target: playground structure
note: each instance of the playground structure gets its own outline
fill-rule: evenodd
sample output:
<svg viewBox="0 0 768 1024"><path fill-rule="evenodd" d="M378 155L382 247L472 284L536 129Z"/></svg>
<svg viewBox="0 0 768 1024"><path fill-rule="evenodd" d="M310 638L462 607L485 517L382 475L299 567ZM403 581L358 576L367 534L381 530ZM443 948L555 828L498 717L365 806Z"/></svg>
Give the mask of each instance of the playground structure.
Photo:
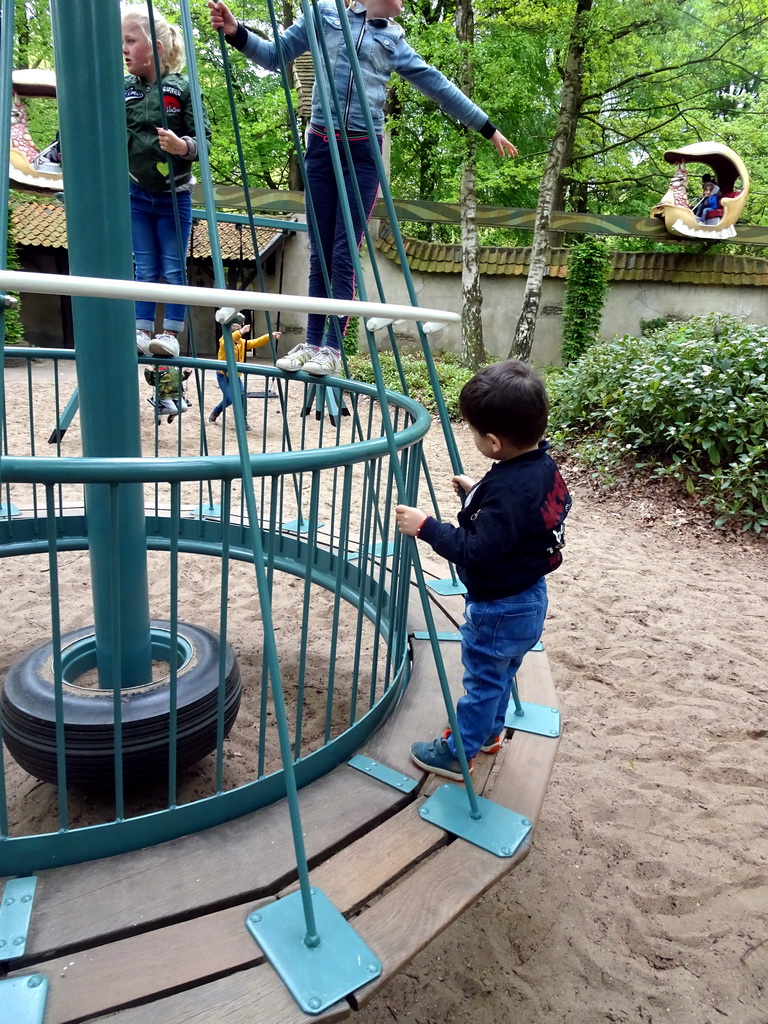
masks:
<svg viewBox="0 0 768 1024"><path fill-rule="evenodd" d="M119 183L126 180L119 63L101 41L119 36L117 2L61 0L52 9L57 53L78 55L56 68L72 277L0 273L0 288L73 295L76 352L48 350L41 375L40 350L13 349L19 367L0 376L0 552L4 565L46 564L48 614L38 614L41 642L13 659L2 693L2 738L19 765L7 762L0 779L0 875L6 879L0 921L0 1015L37 1024L82 1020L183 1021L201 1011L207 1020L270 1020L342 1019L369 997L480 894L527 855L557 748L560 720L543 650L529 654L510 716L515 732L496 759L480 759L472 781L461 750L466 787L438 786L414 770L407 751L414 738L456 725L453 704L460 676L457 635L462 589L455 578L427 581L414 543L395 533L391 511L396 500L414 501L423 481L434 496L420 444L431 422L418 403L384 388L373 335L406 316L420 324L428 364L427 334L456 314L377 302L348 303L225 291L220 273L214 290L133 284L127 209ZM193 409L170 425L152 421L151 455L140 410L132 301L141 295L217 308L227 344L227 372L266 394L253 449L239 401L225 415L220 443L205 433L206 381L221 364L193 357L170 361L195 373ZM299 308L362 317L377 384L283 375L273 368L235 364L228 324L236 309L258 303L261 309ZM249 780L233 786L226 768L242 704L251 718ZM247 619L227 600L230 580L242 568L253 573ZM295 585L286 640L279 644L272 607L286 583ZM204 796L187 792L184 767L206 754L209 775ZM39 831L26 813L36 792L55 808L55 825ZM208 608L196 598L204 561L217 584ZM207 153L200 149L212 245L216 237ZM91 585L83 598L82 579L67 557L87 550ZM149 586L148 560L164 565L163 600ZM321 687L321 711L310 724L308 690ZM0 81L0 110L11 111L10 75ZM81 822L82 787L96 792L88 819ZM442 407L452 470L461 466ZM13 39L5 33L0 64L9 67ZM187 3L181 3L184 33L193 36ZM3 1L3 24L13 24L13 2ZM325 658L317 668L313 643L319 633ZM292 431L290 411L303 412L298 438ZM43 794L28 776L48 782Z"/></svg>

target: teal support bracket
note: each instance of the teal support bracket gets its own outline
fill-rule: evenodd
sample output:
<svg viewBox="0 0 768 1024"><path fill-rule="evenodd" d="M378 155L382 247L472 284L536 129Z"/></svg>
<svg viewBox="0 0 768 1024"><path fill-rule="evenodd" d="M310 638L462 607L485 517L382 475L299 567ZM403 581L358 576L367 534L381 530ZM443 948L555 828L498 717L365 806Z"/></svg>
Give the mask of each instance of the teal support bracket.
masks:
<svg viewBox="0 0 768 1024"><path fill-rule="evenodd" d="M558 709L530 703L528 702L511 700L508 707L504 724L506 728L554 738L560 736L561 728L561 717Z"/></svg>
<svg viewBox="0 0 768 1024"><path fill-rule="evenodd" d="M77 386L68 401L55 429L53 431L48 439L48 444L56 444L62 440L66 431L73 420L79 408L79 392Z"/></svg>
<svg viewBox="0 0 768 1024"><path fill-rule="evenodd" d="M309 414L316 402L315 416L319 421L322 417L324 409L327 409L331 424L335 426L340 415L349 416L349 411L346 406L340 389L320 384L311 384L308 389L303 415Z"/></svg>
<svg viewBox="0 0 768 1024"><path fill-rule="evenodd" d="M48 981L43 975L28 975L0 981L0 1023L5 1024L43 1024L48 986Z"/></svg>
<svg viewBox="0 0 768 1024"><path fill-rule="evenodd" d="M446 784L438 789L421 807L419 813L423 819L499 857L511 858L532 829L531 821L513 811L482 797L476 798L480 815L477 819L472 818L465 790L458 785Z"/></svg>
<svg viewBox="0 0 768 1024"><path fill-rule="evenodd" d="M442 641L461 642L461 633L457 632L438 632L435 634L438 641ZM417 640L430 640L430 634L426 631L415 631L413 634L413 638Z"/></svg>
<svg viewBox="0 0 768 1024"><path fill-rule="evenodd" d="M545 649L543 642L540 639L531 649L531 651L538 652L544 651Z"/></svg>
<svg viewBox="0 0 768 1024"><path fill-rule="evenodd" d="M462 595L466 594L466 587L458 579L454 580L450 579L436 580L427 582L427 587L442 596Z"/></svg>
<svg viewBox="0 0 768 1024"><path fill-rule="evenodd" d="M386 546L382 543L376 545L372 548L372 552L375 557L380 557L389 558L394 552L395 546L393 542L389 542ZM354 561L358 559L360 554L359 550L349 554L347 557L349 561Z"/></svg>
<svg viewBox="0 0 768 1024"><path fill-rule="evenodd" d="M418 780L402 774L363 755L356 755L347 762L350 766L392 787L409 794L418 784Z"/></svg>
<svg viewBox="0 0 768 1024"><path fill-rule="evenodd" d="M382 964L320 889L311 888L310 892L316 925L314 937L308 934L300 889L249 914L246 923L248 929L304 1013L314 1015L322 1013L381 974Z"/></svg>
<svg viewBox="0 0 768 1024"><path fill-rule="evenodd" d="M6 518L17 517L21 515L20 509L11 503L0 503L0 518Z"/></svg>
<svg viewBox="0 0 768 1024"><path fill-rule="evenodd" d="M296 533L302 535L307 535L310 531L310 527L309 520L301 519L297 519L282 523L282 528L284 531ZM322 522L318 522L317 529L322 528L325 524Z"/></svg>
<svg viewBox="0 0 768 1024"><path fill-rule="evenodd" d="M0 962L7 961L24 955L37 881L36 875L30 877L11 879L6 884L0 908Z"/></svg>

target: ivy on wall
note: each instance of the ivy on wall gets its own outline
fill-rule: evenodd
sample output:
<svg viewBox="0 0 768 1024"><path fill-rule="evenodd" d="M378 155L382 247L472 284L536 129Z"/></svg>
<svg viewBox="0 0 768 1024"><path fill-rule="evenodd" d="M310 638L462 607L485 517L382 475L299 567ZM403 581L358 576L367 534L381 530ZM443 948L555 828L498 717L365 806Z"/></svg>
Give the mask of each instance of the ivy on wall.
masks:
<svg viewBox="0 0 768 1024"><path fill-rule="evenodd" d="M562 354L563 362L567 364L576 361L598 337L609 272L609 258L605 243L591 236L569 249L563 316L563 333Z"/></svg>

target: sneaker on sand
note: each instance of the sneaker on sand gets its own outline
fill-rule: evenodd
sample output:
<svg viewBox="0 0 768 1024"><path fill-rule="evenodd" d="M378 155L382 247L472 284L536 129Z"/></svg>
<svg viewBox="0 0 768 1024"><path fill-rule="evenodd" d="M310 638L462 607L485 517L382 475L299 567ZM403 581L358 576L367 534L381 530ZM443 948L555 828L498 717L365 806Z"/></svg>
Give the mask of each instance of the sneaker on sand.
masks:
<svg viewBox="0 0 768 1024"><path fill-rule="evenodd" d="M167 356L173 358L178 357L180 350L178 339L174 335L164 332L155 336L149 343L149 352L154 355L159 356Z"/></svg>
<svg viewBox="0 0 768 1024"><path fill-rule="evenodd" d="M481 747L481 752L490 754L494 754L498 753L502 745L502 734L489 737ZM443 734L443 739L446 741L451 734L451 729L447 728Z"/></svg>
<svg viewBox="0 0 768 1024"><path fill-rule="evenodd" d="M208 424L216 424L218 421L218 415L212 410L207 419Z"/></svg>
<svg viewBox="0 0 768 1024"><path fill-rule="evenodd" d="M301 370L308 361L315 358L320 350L305 343L300 343L290 350L287 354L276 361L276 367L284 371L293 372Z"/></svg>
<svg viewBox="0 0 768 1024"><path fill-rule="evenodd" d="M456 781L463 781L463 775L458 759L451 754L444 739L439 738L429 742L418 742L412 745L410 753L413 761L419 766L429 772ZM473 772L473 760L469 760L469 767L470 776Z"/></svg>
<svg viewBox="0 0 768 1024"><path fill-rule="evenodd" d="M314 375L321 376L329 375L336 376L341 372L341 359L339 351L329 346L320 348L315 357L305 363L304 370L309 373Z"/></svg>
<svg viewBox="0 0 768 1024"><path fill-rule="evenodd" d="M139 354L145 356L150 354L149 346L152 340L151 335L145 330L137 329L136 334L137 349Z"/></svg>

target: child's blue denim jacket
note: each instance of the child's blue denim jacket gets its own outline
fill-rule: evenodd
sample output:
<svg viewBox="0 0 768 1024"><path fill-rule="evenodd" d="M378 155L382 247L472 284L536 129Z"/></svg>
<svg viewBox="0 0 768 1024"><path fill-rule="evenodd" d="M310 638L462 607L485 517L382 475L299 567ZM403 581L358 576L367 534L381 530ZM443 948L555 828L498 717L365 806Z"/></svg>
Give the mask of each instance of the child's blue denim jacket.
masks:
<svg viewBox="0 0 768 1024"><path fill-rule="evenodd" d="M395 22L382 19L366 20L366 9L355 1L346 11L352 38L357 52L368 104L377 134L382 134L384 117L383 112L387 85L392 73L396 72L437 103L442 110L478 133L489 123L487 115L440 72L421 58L405 40L403 29ZM352 76L338 9L334 0L320 0L318 6L332 70L332 76L344 114L345 129L355 132L366 132L366 124ZM280 69L275 44L247 31L247 41L242 40L242 25L237 36L231 41L252 61L271 71ZM303 15L280 38L284 60L290 62L310 48ZM327 126L316 83L313 90L312 107L312 123ZM329 95L329 107L336 127L336 114Z"/></svg>

